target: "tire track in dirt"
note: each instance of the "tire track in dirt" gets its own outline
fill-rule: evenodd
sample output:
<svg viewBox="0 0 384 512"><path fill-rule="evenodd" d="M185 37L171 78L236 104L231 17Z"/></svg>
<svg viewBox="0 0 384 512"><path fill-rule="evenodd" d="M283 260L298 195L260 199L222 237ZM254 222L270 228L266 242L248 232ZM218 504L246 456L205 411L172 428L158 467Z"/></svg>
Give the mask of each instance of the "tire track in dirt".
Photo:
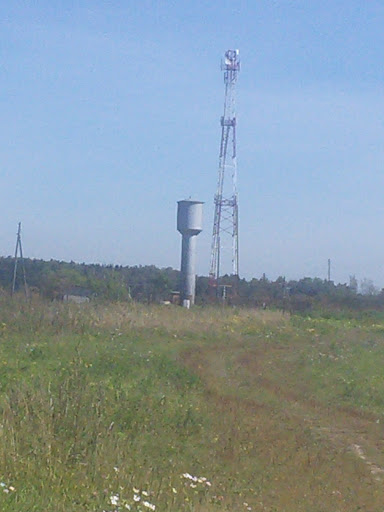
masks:
<svg viewBox="0 0 384 512"><path fill-rule="evenodd" d="M281 410L293 423L298 425L304 423L314 435L327 442L336 450L352 454L365 463L374 480L382 482L384 480L383 435L382 426L377 423L377 418L374 414L342 405L338 405L330 407L311 397L305 396L305 390L284 388L271 379L265 376L266 366L262 364L267 358L267 354L258 352L258 357L251 353L240 354L235 361L247 376L252 376L252 383L254 387L271 394L281 405ZM216 380L226 378L225 371L217 368L214 363L219 354L223 355L222 347L211 346L203 348L189 349L182 355L183 363L197 373L204 383L209 397L222 407L240 406L250 414L256 414L261 410L269 410L271 414L275 412L274 407L270 404L250 398L240 397L223 392Z"/></svg>
<svg viewBox="0 0 384 512"><path fill-rule="evenodd" d="M237 362L257 376L255 384L284 400L290 406L294 405L295 414L303 418L311 429L321 437L329 440L336 448L350 451L363 460L377 480L381 480L384 475L384 469L377 463L370 460L373 458L379 461L382 457L383 439L382 427L377 423L377 416L369 412L342 405L328 407L313 397L309 398L302 393L289 389L284 389L271 380L260 374L261 366L260 361L243 354L237 358ZM371 454L370 458L365 454L366 450Z"/></svg>

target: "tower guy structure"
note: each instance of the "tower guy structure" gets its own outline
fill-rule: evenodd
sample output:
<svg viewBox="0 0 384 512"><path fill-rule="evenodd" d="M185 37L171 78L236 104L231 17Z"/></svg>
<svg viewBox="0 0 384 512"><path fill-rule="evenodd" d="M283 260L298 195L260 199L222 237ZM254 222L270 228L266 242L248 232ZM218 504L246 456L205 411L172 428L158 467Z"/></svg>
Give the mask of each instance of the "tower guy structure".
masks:
<svg viewBox="0 0 384 512"><path fill-rule="evenodd" d="M232 238L232 264L231 275L238 277L239 273L238 213L237 171L236 154L236 120L235 89L237 78L240 69L239 50L227 50L221 68L224 73L225 94L224 105L224 113L221 119L221 135L217 189L214 199L214 221L211 247L210 270L209 274L211 286L218 286L218 281L221 274L222 256L222 238L225 234L228 239Z"/></svg>

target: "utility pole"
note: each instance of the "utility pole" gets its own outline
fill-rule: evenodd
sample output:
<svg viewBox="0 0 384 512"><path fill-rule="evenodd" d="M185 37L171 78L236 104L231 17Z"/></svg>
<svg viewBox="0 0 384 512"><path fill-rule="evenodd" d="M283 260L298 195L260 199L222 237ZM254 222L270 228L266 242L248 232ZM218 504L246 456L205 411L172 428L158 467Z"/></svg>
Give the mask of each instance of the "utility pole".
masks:
<svg viewBox="0 0 384 512"><path fill-rule="evenodd" d="M238 277L239 273L238 217L237 167L236 158L236 120L235 97L235 87L240 66L239 50L227 50L221 68L224 73L225 94L224 107L224 113L221 119L221 135L217 189L214 201L214 221L211 247L210 270L209 275L211 287L217 287L223 258L221 252L222 235L229 235L232 239L232 275ZM225 183L225 175L229 175L230 183Z"/></svg>
<svg viewBox="0 0 384 512"><path fill-rule="evenodd" d="M328 282L332 281L331 280L331 259L328 259Z"/></svg>
<svg viewBox="0 0 384 512"><path fill-rule="evenodd" d="M227 301L228 291L231 287L232 289L232 285L224 284L218 286L218 290L220 287L222 290L222 296L221 294L222 304L225 305L226 305Z"/></svg>
<svg viewBox="0 0 384 512"><path fill-rule="evenodd" d="M12 296L14 295L16 286L17 270L19 257L21 262L23 275L24 290L26 298L28 298L28 290L26 278L26 274L24 261L22 248L21 237L21 222L19 222L18 225L17 239L16 244L14 260L14 269L12 287Z"/></svg>

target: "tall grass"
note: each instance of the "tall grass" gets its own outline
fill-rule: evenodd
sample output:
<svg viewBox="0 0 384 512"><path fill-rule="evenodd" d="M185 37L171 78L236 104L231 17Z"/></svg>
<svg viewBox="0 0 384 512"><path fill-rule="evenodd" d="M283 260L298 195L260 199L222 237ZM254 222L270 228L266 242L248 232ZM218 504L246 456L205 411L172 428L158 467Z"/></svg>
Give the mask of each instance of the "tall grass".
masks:
<svg viewBox="0 0 384 512"><path fill-rule="evenodd" d="M382 382L378 369L384 358L383 334L379 324L348 324L330 319L292 318L277 312L220 308L196 308L189 311L173 307L130 304L92 304L76 305L43 302L35 298L32 302L2 297L0 305L0 508L9 512L51 511L59 512L132 510L187 511L242 510L279 511L381 510L383 491L367 463L350 448L356 444L379 469L384 462L375 448L379 429ZM358 385L348 390L340 383L352 373ZM374 415L374 419L354 414L362 412Z"/></svg>

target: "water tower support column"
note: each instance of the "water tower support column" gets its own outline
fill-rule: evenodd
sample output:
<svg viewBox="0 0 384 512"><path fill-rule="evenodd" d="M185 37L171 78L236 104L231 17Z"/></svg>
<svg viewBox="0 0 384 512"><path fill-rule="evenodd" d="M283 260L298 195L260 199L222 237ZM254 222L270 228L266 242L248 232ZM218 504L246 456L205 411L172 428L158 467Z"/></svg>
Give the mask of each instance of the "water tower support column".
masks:
<svg viewBox="0 0 384 512"><path fill-rule="evenodd" d="M195 273L196 259L196 235L191 235L187 234L182 236L182 256L181 261L182 287L182 300L189 300L191 305L194 305L196 277Z"/></svg>

